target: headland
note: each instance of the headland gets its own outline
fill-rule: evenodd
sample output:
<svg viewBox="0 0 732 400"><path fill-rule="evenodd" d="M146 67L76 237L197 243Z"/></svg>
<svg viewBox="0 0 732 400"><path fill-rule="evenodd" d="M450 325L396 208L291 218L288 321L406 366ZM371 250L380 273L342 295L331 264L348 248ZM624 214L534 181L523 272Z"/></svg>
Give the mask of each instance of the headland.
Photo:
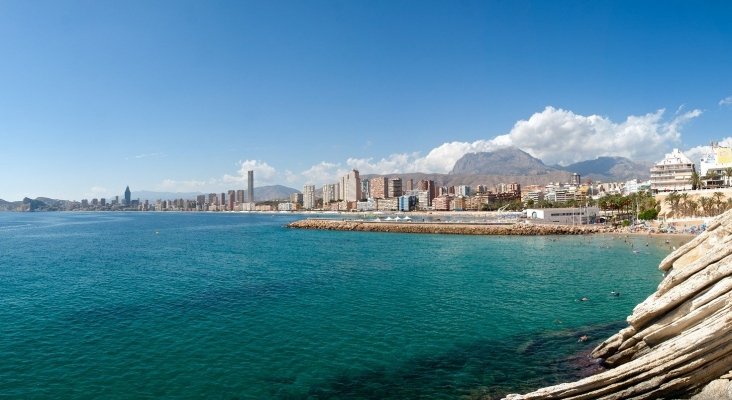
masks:
<svg viewBox="0 0 732 400"><path fill-rule="evenodd" d="M591 357L607 368L604 372L573 382L542 388L530 393L507 395L506 400L586 399L654 399L663 398L732 399L732 316L732 217L732 209L713 220L704 232L667 256L658 267L665 275L656 292L635 307L631 315L627 317L628 326L606 340L591 352Z"/></svg>

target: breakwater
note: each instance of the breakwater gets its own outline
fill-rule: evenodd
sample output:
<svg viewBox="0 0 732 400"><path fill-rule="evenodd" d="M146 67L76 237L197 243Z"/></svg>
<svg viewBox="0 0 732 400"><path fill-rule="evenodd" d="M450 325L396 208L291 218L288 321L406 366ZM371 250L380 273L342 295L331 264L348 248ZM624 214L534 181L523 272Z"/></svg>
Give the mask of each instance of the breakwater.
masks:
<svg viewBox="0 0 732 400"><path fill-rule="evenodd" d="M358 221L354 220L307 219L291 222L287 226L291 228L325 230L377 232L441 234L478 235L523 235L527 236L544 235L576 235L596 233L605 233L616 232L613 228L601 225L540 225L520 223L504 224L439 223L397 222Z"/></svg>

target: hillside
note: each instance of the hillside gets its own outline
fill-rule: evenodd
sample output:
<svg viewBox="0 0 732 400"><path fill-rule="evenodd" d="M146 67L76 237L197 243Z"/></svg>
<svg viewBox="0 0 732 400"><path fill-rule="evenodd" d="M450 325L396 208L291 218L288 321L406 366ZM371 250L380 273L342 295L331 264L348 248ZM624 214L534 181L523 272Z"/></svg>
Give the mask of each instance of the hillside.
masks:
<svg viewBox="0 0 732 400"><path fill-rule="evenodd" d="M463 184L472 184L472 182L486 182L485 176L491 176L491 180L497 180L501 182L515 181L523 184L523 182L539 184L567 180L566 176L576 173L580 175L583 181L589 179L595 181L624 181L636 178L643 180L648 179L650 175L650 167L654 164L644 161L636 162L624 157L599 157L593 160L587 160L564 166L548 166L541 160L517 148L507 148L489 152L471 153L465 155L456 162L450 175L456 176L467 177ZM453 181L454 177L447 180Z"/></svg>
<svg viewBox="0 0 732 400"><path fill-rule="evenodd" d="M489 152L469 153L460 158L455 164L450 174L455 175L540 175L559 171L559 169L547 166L542 161L515 147L511 147Z"/></svg>
<svg viewBox="0 0 732 400"><path fill-rule="evenodd" d="M636 178L644 181L650 177L650 169L654 163L644 161L636 162L624 157L598 157L597 159L583 161L569 165L565 167L556 167L566 171L580 174L583 178L586 177L593 180L612 181L623 181Z"/></svg>

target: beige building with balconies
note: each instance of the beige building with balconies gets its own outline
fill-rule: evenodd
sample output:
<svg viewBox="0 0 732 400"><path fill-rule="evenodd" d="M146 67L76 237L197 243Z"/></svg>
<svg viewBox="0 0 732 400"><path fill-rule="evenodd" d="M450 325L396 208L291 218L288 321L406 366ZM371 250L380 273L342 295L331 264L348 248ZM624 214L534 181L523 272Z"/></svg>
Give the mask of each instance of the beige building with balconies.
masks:
<svg viewBox="0 0 732 400"><path fill-rule="evenodd" d="M695 171L695 164L687 157L677 149L673 149L672 153L667 154L664 159L651 168L650 172L651 190L655 192L677 191L692 190L691 176Z"/></svg>

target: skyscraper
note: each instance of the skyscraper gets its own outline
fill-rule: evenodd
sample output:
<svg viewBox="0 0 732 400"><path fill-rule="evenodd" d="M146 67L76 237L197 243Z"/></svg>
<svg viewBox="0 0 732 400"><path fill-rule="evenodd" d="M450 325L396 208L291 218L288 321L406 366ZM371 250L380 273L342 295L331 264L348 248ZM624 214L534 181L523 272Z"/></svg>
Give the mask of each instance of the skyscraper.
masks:
<svg viewBox="0 0 732 400"><path fill-rule="evenodd" d="M304 185L303 194L303 205L305 209L311 209L315 208L315 185Z"/></svg>
<svg viewBox="0 0 732 400"><path fill-rule="evenodd" d="M253 204L254 200L254 195L253 191L254 187L253 181L254 177L254 171L249 169L248 174L248 202Z"/></svg>
<svg viewBox="0 0 732 400"><path fill-rule="evenodd" d="M228 199L227 209L230 211L234 210L235 203L236 191L234 190L229 190L227 193L227 201Z"/></svg>
<svg viewBox="0 0 732 400"><path fill-rule="evenodd" d="M131 205L131 192L129 188L129 186L127 186L124 195L125 201L125 205L127 206Z"/></svg>
<svg viewBox="0 0 732 400"><path fill-rule="evenodd" d="M399 197L403 194L402 191L402 179L400 178L390 178L388 181L388 196L386 197Z"/></svg>
<svg viewBox="0 0 732 400"><path fill-rule="evenodd" d="M385 177L377 177L370 180L371 197L379 199L383 199L387 197L388 191L388 186L387 181L389 180Z"/></svg>
<svg viewBox="0 0 732 400"><path fill-rule="evenodd" d="M342 200L349 201L353 202L361 200L361 186L359 174L359 171L354 169L345 176L341 177L340 184L340 196Z"/></svg>

